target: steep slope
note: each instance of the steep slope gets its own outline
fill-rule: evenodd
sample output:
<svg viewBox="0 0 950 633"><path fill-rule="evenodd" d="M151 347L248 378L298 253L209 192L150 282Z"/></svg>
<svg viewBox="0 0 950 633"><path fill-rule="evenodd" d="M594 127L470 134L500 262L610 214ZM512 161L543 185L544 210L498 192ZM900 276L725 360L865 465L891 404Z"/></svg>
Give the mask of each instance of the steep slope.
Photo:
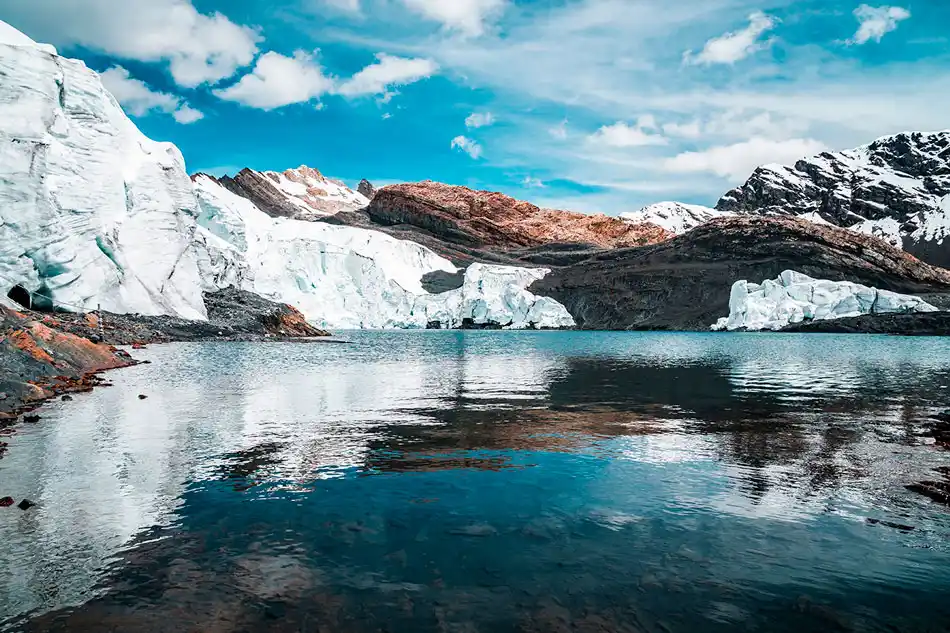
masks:
<svg viewBox="0 0 950 633"><path fill-rule="evenodd" d="M474 261L516 265L522 263L557 264L565 252L602 249L655 243L672 237L670 233L655 225L637 225L612 217L546 209L500 194L426 181L419 183L393 185L377 190L368 207L362 211L338 214L325 220L332 223L378 229L398 237L422 243L461 266L466 266Z"/></svg>
<svg viewBox="0 0 950 633"><path fill-rule="evenodd" d="M258 172L245 168L232 178L226 175L218 181L230 191L251 201L261 210L271 216L307 220L314 220L330 216L342 211L352 211L365 207L370 200L361 193L350 189L341 182L326 178L318 170L303 166L282 172Z"/></svg>
<svg viewBox="0 0 950 633"><path fill-rule="evenodd" d="M853 150L823 154L798 161L794 166L768 165L757 169L745 184L725 195L715 207L722 212L762 215L802 215L813 214L830 223L880 237L935 265L950 267L950 130L931 134L911 133L885 137Z"/></svg>
<svg viewBox="0 0 950 633"><path fill-rule="evenodd" d="M315 222L270 217L248 200L232 193L208 176L198 175L194 182L201 208L196 244L206 291L232 286L299 307L311 323L330 328L413 328L488 325L519 327L557 327L573 321L563 307L525 291L529 284L549 272L540 268L521 275L516 270L485 266L477 278L458 291L435 295L423 289L422 277L433 272L456 274L456 266L423 246L374 231Z"/></svg>
<svg viewBox="0 0 950 633"><path fill-rule="evenodd" d="M618 216L624 220L636 224L650 223L661 227L672 234L679 235L688 231L716 217L731 215L733 214L703 206L667 201L649 205L635 212L623 213Z"/></svg>
<svg viewBox="0 0 950 633"><path fill-rule="evenodd" d="M850 231L793 218L739 216L714 219L683 235L660 245L604 253L572 266L558 270L530 287L532 292L551 297L564 304L583 329L707 329L729 311L730 290L738 279L773 279L786 270L794 270L815 278L858 283L874 288L930 298L931 293L950 293L950 271L933 267L877 239Z"/></svg>
<svg viewBox="0 0 950 633"><path fill-rule="evenodd" d="M21 297L33 292L33 306L95 309L98 304L111 311L171 314L192 319L205 319L196 263L190 249L197 206L179 151L172 144L156 143L143 136L100 82L99 76L81 62L60 57L4 24L0 32L0 294L6 295L16 287Z"/></svg>

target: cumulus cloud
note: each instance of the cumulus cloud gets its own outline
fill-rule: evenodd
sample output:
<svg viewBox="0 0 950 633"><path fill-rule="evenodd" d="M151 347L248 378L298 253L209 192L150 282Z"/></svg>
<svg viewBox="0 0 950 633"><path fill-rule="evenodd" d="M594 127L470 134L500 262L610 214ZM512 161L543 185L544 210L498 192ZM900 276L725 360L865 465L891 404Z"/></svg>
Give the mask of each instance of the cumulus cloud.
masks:
<svg viewBox="0 0 950 633"><path fill-rule="evenodd" d="M665 161L665 166L668 171L679 173L702 172L710 173L737 182L745 180L759 165L773 163L793 163L801 158L819 153L827 149L823 143L812 139L798 139L776 140L760 137L756 137L747 141L725 146L718 146L702 151L682 153Z"/></svg>
<svg viewBox="0 0 950 633"><path fill-rule="evenodd" d="M485 112L481 113L472 113L466 118L465 123L467 128L474 129L490 126L495 123L495 116L490 112Z"/></svg>
<svg viewBox="0 0 950 633"><path fill-rule="evenodd" d="M352 77L339 85L336 89L336 93L349 97L378 94L388 95L390 88L409 84L431 76L438 71L438 66L433 60L417 58L403 58L380 53L377 57L377 62L364 68Z"/></svg>
<svg viewBox="0 0 950 633"><path fill-rule="evenodd" d="M654 117L648 115L641 118L632 126L624 122L618 122L612 125L602 127L588 138L592 142L603 145L620 148L657 145L664 145L669 142L665 137L657 133L657 125Z"/></svg>
<svg viewBox="0 0 950 633"><path fill-rule="evenodd" d="M480 144L474 140L461 135L454 138L451 143L451 147L467 153L472 159L478 159L482 153L482 148Z"/></svg>
<svg viewBox="0 0 950 633"><path fill-rule="evenodd" d="M255 29L236 24L220 12L204 14L198 11L189 0L35 0L5 6L5 19L12 20L36 38L63 46L78 45L119 58L147 62L166 62L176 83L185 87L193 87L206 83L213 84L234 74L238 69L252 63L262 37Z"/></svg>
<svg viewBox="0 0 950 633"><path fill-rule="evenodd" d="M526 176L522 181L522 186L529 188L546 188L547 186L544 182L539 179L530 176Z"/></svg>
<svg viewBox="0 0 950 633"><path fill-rule="evenodd" d="M303 51L297 51L291 58L275 52L268 52L259 58L252 72L244 76L235 85L215 91L215 95L222 99L237 102L247 106L264 110L271 110L292 104L307 102L320 97L333 89L334 83L332 79L324 74L322 68L313 56Z"/></svg>
<svg viewBox="0 0 950 633"><path fill-rule="evenodd" d="M483 34L488 20L500 14L507 4L509 0L402 0L403 4L413 12L427 19L441 23L445 28L457 31L467 35L476 36Z"/></svg>
<svg viewBox="0 0 950 633"><path fill-rule="evenodd" d="M132 116L141 117L154 112L158 112L172 115L177 122L184 124L194 123L204 117L203 113L191 107L176 95L153 90L144 82L131 76L128 70L120 66L115 66L100 74L103 84L122 106L125 111Z"/></svg>
<svg viewBox="0 0 950 633"><path fill-rule="evenodd" d="M773 29L778 24L778 20L761 12L755 12L749 16L749 25L743 30L727 33L719 37L707 41L703 49L697 54L692 51L684 53L683 60L686 65L734 64L771 45L772 39L763 40L762 36Z"/></svg>
<svg viewBox="0 0 950 633"><path fill-rule="evenodd" d="M880 42L884 35L897 29L900 21L911 18L911 12L904 8L893 6L872 7L866 4L862 4L853 12L860 25L853 38L848 41L850 44L861 45L871 41Z"/></svg>

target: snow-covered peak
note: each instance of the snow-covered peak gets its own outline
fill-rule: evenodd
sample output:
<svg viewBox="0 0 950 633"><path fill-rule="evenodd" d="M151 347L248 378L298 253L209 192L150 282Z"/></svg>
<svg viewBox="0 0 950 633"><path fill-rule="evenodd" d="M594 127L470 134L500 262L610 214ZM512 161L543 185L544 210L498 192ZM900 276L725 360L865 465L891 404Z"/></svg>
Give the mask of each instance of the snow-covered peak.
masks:
<svg viewBox="0 0 950 633"><path fill-rule="evenodd" d="M55 47L47 44L39 44L26 35L7 23L0 20L0 44L12 46L27 47L34 48L49 54L56 55L57 53Z"/></svg>
<svg viewBox="0 0 950 633"><path fill-rule="evenodd" d="M649 205L635 212L624 213L619 216L630 223L651 223L659 226L676 235L684 233L704 223L713 218L733 214L702 206L669 201Z"/></svg>
<svg viewBox="0 0 950 633"><path fill-rule="evenodd" d="M0 45L0 294L7 295L16 285L33 294L33 305L79 310L101 308L111 311L174 315L197 319L205 316L196 263L191 251L197 205L180 152L171 144L154 142L144 136L103 86L98 75L81 62L57 56L5 24Z"/></svg>
<svg viewBox="0 0 950 633"><path fill-rule="evenodd" d="M931 133L906 133L884 137L852 150L824 153L798 161L794 166L768 165L758 168L746 183L723 196L717 206L717 210L746 214L813 215L833 224L880 237L931 263L944 266L950 265L950 194L950 130Z"/></svg>
<svg viewBox="0 0 950 633"><path fill-rule="evenodd" d="M254 202L256 206L269 215L304 220L317 220L344 211L353 211L365 207L369 202L368 198L339 181L325 177L318 170L305 166L281 172L269 171L261 172L245 169L232 178L226 177L220 179L221 184L233 192Z"/></svg>

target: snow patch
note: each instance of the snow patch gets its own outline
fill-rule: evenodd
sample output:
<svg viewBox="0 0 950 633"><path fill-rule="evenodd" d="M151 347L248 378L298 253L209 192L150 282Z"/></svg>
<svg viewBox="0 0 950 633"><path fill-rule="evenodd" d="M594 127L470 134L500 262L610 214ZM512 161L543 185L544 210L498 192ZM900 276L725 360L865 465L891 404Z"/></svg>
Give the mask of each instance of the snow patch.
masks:
<svg viewBox="0 0 950 633"><path fill-rule="evenodd" d="M667 201L646 206L638 211L620 214L619 218L632 223L651 223L659 226L676 235L684 233L716 217L729 216L734 214L699 205L694 205Z"/></svg>
<svg viewBox="0 0 950 633"><path fill-rule="evenodd" d="M730 297L730 316L720 319L711 329L718 331L753 330L779 330L789 325L809 320L828 320L874 314L922 312L937 312L937 308L916 297L868 287L850 282L837 282L826 280L818 280L794 271L785 271L775 280L767 280L758 285L744 280L738 281L733 285Z"/></svg>

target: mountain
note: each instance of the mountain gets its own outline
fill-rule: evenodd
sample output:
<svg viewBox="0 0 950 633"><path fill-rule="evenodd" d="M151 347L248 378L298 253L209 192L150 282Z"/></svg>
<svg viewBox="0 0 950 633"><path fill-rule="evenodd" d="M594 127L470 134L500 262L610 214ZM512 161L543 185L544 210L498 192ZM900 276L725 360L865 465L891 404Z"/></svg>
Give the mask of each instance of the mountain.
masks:
<svg viewBox="0 0 950 633"><path fill-rule="evenodd" d="M225 176L219 179L220 184L230 191L251 201L261 210L273 217L281 217L305 220L314 220L333 215L342 211L353 211L369 205L369 199L361 193L350 189L342 182L326 178L318 170L305 166L283 172L243 170L233 177Z"/></svg>
<svg viewBox="0 0 950 633"><path fill-rule="evenodd" d="M840 152L828 152L798 161L794 166L769 165L758 168L746 183L724 195L715 208L720 212L760 215L811 215L832 224L879 237L932 264L950 268L950 130L936 133L908 133L884 137L857 149Z"/></svg>
<svg viewBox="0 0 950 633"><path fill-rule="evenodd" d="M931 266L880 240L856 232L794 218L737 216L717 218L667 242L647 247L609 251L555 271L530 287L529 291L554 298L565 306L583 329L707 329L730 312L730 297L736 281L774 279L786 271L795 271L818 280L849 281L872 288L918 296L934 305L946 307L950 294L950 271Z"/></svg>
<svg viewBox="0 0 950 633"><path fill-rule="evenodd" d="M198 207L179 150L171 144L154 142L142 135L101 83L98 75L79 61L59 57L49 46L39 45L4 23L0 31L0 294L17 293L38 307L90 310L98 306L111 311L174 315L194 319L206 318L196 260L191 249Z"/></svg>
<svg viewBox="0 0 950 633"><path fill-rule="evenodd" d="M563 257L571 258L571 251L605 249L653 244L670 238L672 234L656 225L630 223L614 217L547 209L494 192L481 191L429 181L394 185L378 189L366 209L353 213L341 213L324 221L381 230L403 239L410 239L425 245L463 267L475 261L510 264L531 263L558 264Z"/></svg>
<svg viewBox="0 0 950 633"><path fill-rule="evenodd" d="M312 324L332 328L454 328L466 326L557 327L574 324L569 314L557 302L530 294L525 288L547 274L549 270L491 266L469 267L460 288L440 294L429 294L422 285L422 277L431 273L455 274L458 270L451 262L414 241L399 240L378 231L269 216L249 200L233 193L212 178L201 174L193 179L201 210L195 244L205 290L212 291L232 286L298 307Z"/></svg>
<svg viewBox="0 0 950 633"><path fill-rule="evenodd" d="M619 217L624 220L636 224L650 223L661 227L672 234L678 235L686 232L716 217L731 215L731 213L718 210L703 206L667 201L649 205L635 212L622 213Z"/></svg>

